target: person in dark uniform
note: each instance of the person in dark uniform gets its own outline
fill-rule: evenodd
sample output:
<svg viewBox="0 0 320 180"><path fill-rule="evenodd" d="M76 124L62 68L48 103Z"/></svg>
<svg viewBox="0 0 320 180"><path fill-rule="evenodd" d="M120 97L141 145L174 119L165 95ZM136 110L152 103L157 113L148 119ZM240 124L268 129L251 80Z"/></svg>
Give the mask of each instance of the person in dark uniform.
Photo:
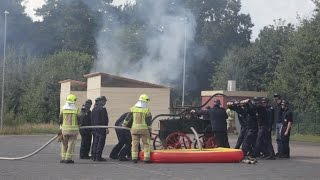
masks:
<svg viewBox="0 0 320 180"><path fill-rule="evenodd" d="M96 133L95 129L92 129L92 134L93 138L91 148L91 155L92 153L91 158L93 161L95 156L94 157L95 148L94 150L95 146L93 146L97 143L94 141L98 138L96 138ZM98 107L98 105L100 101L100 97L97 97L95 100L94 109L97 105ZM92 117L91 119L91 125L95 124L94 123L92 120ZM92 116L92 111L91 113L91 118Z"/></svg>
<svg viewBox="0 0 320 180"><path fill-rule="evenodd" d="M95 128L94 131L93 152L92 157L93 155L93 161L106 161L106 159L102 157L102 153L105 145L106 137L106 136L109 132L110 131L106 128ZM109 120L107 111L105 107L106 103L107 100L105 96L101 96L98 101L98 102L95 106L92 111L91 117L93 126L97 126L101 125L104 126L108 126Z"/></svg>
<svg viewBox="0 0 320 180"><path fill-rule="evenodd" d="M240 103L244 104L244 113L246 114L245 119L246 132L245 135L242 146L242 149L246 157L247 156L252 156L256 142L257 136L258 126L256 114L256 110L253 107L255 101L251 101L250 99L245 99L247 100L242 100Z"/></svg>
<svg viewBox="0 0 320 180"><path fill-rule="evenodd" d="M118 159L121 161L129 161L131 156L131 145L132 139L131 135L130 130L122 129L116 129L117 139L118 137L118 143L112 150L109 156L112 159ZM115 126L121 126L129 113L130 112L126 112L115 122ZM128 126L130 129L132 125L128 125Z"/></svg>
<svg viewBox="0 0 320 180"><path fill-rule="evenodd" d="M274 93L274 97L275 105L273 106L274 112L274 120L276 124L276 129L275 127L276 133L277 151L277 152L276 156L280 155L282 151L281 148L281 136L282 118L282 111L283 111L281 107L282 98L281 95L276 93L275 95Z"/></svg>
<svg viewBox="0 0 320 180"><path fill-rule="evenodd" d="M285 100L284 99L281 103L281 106L283 110L282 113L282 119L281 138L281 147L282 151L280 155L278 156L281 158L290 158L290 149L289 145L290 133L293 121L293 115L291 111L289 111L289 102Z"/></svg>
<svg viewBox="0 0 320 180"><path fill-rule="evenodd" d="M265 98L259 98L261 99L256 99L254 106L255 107L253 107L256 112L256 116L258 125L258 130L256 142L252 156L254 158L261 157L263 154L263 157L266 153L267 141L266 142L268 130L268 125L269 123L267 119L267 115L266 100Z"/></svg>
<svg viewBox="0 0 320 180"><path fill-rule="evenodd" d="M92 129L80 129L81 140L80 153L80 159L90 159L89 152L90 152L92 137ZM79 126L91 126L91 111L90 109L92 105L92 101L93 100L89 99L87 100L86 100L82 107L79 117Z"/></svg>
<svg viewBox="0 0 320 180"><path fill-rule="evenodd" d="M266 146L265 159L270 160L275 160L275 154L274 149L272 143L272 130L274 122L274 111L273 107L269 105L269 100L268 98L264 98L262 101L262 105L265 106L266 110L266 117L268 124L268 131L267 131L265 140L266 142Z"/></svg>
<svg viewBox="0 0 320 180"><path fill-rule="evenodd" d="M228 143L227 127L227 123L226 121L228 117L225 109L220 107L221 103L220 104L220 100L216 99L215 101L214 99L214 107L210 109L206 110L204 110L193 112L196 113L198 115L208 115L211 122L212 130L214 134L216 143L217 143L217 146L220 147L230 148L229 141Z"/></svg>
<svg viewBox="0 0 320 180"><path fill-rule="evenodd" d="M245 110L245 104L240 104L240 102L236 101L232 101L234 102L228 102L227 105L230 109L236 112L237 112L239 123L241 127L240 126L240 131L235 147L235 149L240 149L241 146L243 142L247 129L245 123L245 121L247 114Z"/></svg>

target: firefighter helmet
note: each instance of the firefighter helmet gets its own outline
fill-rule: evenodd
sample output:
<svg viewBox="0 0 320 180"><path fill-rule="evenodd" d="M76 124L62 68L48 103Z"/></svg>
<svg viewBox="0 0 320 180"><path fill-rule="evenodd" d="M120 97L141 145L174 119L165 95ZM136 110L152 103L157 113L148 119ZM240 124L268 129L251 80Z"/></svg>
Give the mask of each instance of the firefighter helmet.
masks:
<svg viewBox="0 0 320 180"><path fill-rule="evenodd" d="M75 103L75 102L77 99L75 95L71 94L69 94L66 99L67 102L70 103Z"/></svg>
<svg viewBox="0 0 320 180"><path fill-rule="evenodd" d="M143 94L141 96L140 94L139 101L147 102L151 100L150 99L148 96L149 95Z"/></svg>

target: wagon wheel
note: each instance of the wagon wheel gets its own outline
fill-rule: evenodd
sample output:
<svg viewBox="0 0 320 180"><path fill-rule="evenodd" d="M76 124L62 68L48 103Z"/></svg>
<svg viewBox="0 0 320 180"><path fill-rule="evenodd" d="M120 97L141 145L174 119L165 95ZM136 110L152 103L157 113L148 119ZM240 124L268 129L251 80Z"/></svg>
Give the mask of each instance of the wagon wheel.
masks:
<svg viewBox="0 0 320 180"><path fill-rule="evenodd" d="M210 136L212 137L206 137L204 141L204 146L202 147L207 148L217 148L218 147L214 138L215 137Z"/></svg>
<svg viewBox="0 0 320 180"><path fill-rule="evenodd" d="M166 148L171 149L191 149L192 141L190 139L186 134L178 132L174 132L174 133L169 134L166 139Z"/></svg>
<svg viewBox="0 0 320 180"><path fill-rule="evenodd" d="M203 140L205 136L204 135L200 135L202 136L199 136L200 143L202 147L203 149L204 147L204 145ZM199 147L198 146L198 142L196 138L194 138L194 149L198 149Z"/></svg>
<svg viewBox="0 0 320 180"><path fill-rule="evenodd" d="M160 149L164 149L164 147L160 139L158 134L156 134L152 133L153 141L153 146L154 150Z"/></svg>
<svg viewBox="0 0 320 180"><path fill-rule="evenodd" d="M213 137L210 135L201 135L199 138L201 146L203 147L201 148L216 148L217 146L216 142L215 141L214 137ZM198 143L196 139L194 141L194 148L197 149L198 149Z"/></svg>

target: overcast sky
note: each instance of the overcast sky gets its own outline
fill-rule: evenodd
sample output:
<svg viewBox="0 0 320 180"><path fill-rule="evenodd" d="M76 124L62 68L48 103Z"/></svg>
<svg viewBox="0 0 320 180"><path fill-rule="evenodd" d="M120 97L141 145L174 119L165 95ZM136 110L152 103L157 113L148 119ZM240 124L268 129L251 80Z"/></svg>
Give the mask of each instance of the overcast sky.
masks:
<svg viewBox="0 0 320 180"><path fill-rule="evenodd" d="M309 0L242 0L242 13L249 13L255 26L253 28L253 33L252 38L255 39L259 33L259 32L263 27L268 25L273 24L273 20L278 19L282 19L289 23L298 24L297 16L303 17L310 17L314 8L314 4ZM44 0L25 0L27 7L26 11L30 16L34 17L33 14L34 13L33 9L39 7L43 4ZM120 4L128 0L115 0L115 4Z"/></svg>

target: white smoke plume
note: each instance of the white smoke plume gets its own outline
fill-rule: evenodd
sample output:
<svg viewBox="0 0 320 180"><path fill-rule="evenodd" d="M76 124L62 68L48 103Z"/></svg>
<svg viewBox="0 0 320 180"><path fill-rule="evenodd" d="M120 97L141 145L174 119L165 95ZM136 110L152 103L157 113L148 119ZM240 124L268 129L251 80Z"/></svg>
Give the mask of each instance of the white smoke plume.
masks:
<svg viewBox="0 0 320 180"><path fill-rule="evenodd" d="M117 32L122 31L121 26L117 27L115 22L111 28L110 24L106 25L104 30L97 36L98 50L98 58L92 70L94 72L102 72L150 82L169 85L173 85L173 82L182 78L185 44L186 42L186 49L193 41L196 23L193 14L182 6L178 6L175 3L174 15L168 12L164 3L166 1L153 1L152 6L146 11L140 13L147 17L149 27L145 28L156 30L157 33L145 33L147 45L147 54L135 64L129 62L129 57L124 53L125 51L118 46L119 42L117 38ZM105 36L105 31L109 31L114 35L110 36ZM109 18L107 22L111 22Z"/></svg>

